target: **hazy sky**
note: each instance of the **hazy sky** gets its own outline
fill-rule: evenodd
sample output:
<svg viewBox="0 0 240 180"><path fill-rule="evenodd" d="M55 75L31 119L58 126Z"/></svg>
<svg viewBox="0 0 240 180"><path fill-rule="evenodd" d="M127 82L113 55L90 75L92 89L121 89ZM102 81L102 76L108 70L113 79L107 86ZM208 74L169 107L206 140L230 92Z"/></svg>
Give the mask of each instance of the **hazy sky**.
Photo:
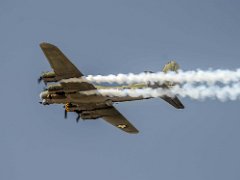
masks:
<svg viewBox="0 0 240 180"><path fill-rule="evenodd" d="M37 85L37 79L42 71L50 71L50 67L38 44L44 41L52 43L58 46L84 74L100 74L138 72L146 70L160 71L165 63L172 59L176 60L184 70L219 68L235 69L240 66L240 11L240 2L236 0L181 0L74 0L63 1L55 0L28 1L0 0L0 58L1 98L0 109L1 114L0 123L0 180L40 180L55 179L59 180L72 179L105 179L124 180L133 179L144 180L149 179L178 180L240 180L240 145L239 141L240 133L239 102L222 102L211 100L200 102L189 99L182 99L187 109L178 111L159 99L121 103L115 105L141 132L136 135L130 135L122 132L101 120L75 122L76 114L69 114L69 118L65 120L62 105L43 106L38 104L39 94L43 88L43 84Z"/></svg>

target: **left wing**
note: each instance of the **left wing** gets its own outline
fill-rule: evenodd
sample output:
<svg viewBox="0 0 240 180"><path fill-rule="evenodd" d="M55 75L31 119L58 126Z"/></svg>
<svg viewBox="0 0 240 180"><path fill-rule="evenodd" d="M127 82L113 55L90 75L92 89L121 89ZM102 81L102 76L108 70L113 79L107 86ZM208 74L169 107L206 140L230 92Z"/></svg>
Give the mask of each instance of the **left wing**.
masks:
<svg viewBox="0 0 240 180"><path fill-rule="evenodd" d="M116 109L112 106L112 108L105 109L102 118L109 123L118 128L128 133L130 133L135 134L139 132L123 115Z"/></svg>
<svg viewBox="0 0 240 180"><path fill-rule="evenodd" d="M83 75L61 51L59 48L51 44L47 43L41 43L40 46L42 50L47 58L50 64L56 75L56 79L59 80L73 78L81 78ZM68 83L61 82L65 90L76 90L80 91L85 90L92 90L96 89L95 87L84 79L81 83L68 82Z"/></svg>
<svg viewBox="0 0 240 180"><path fill-rule="evenodd" d="M45 55L49 62L56 75L57 80L72 78L76 77L77 78L83 76L83 75L70 61L61 51L60 49L53 45L48 43L41 43L40 46Z"/></svg>

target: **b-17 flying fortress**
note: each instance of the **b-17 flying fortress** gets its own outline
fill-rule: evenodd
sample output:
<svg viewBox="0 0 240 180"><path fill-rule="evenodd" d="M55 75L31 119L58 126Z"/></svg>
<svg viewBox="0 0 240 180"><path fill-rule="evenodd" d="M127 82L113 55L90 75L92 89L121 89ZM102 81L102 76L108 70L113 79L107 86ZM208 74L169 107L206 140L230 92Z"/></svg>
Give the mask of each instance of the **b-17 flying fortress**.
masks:
<svg viewBox="0 0 240 180"><path fill-rule="evenodd" d="M43 81L48 86L40 95L42 100L40 103L44 105L57 104L64 104L65 112L65 118L67 118L67 112L75 112L77 115L76 121L78 122L80 118L84 120L89 120L101 118L107 122L120 129L128 133L137 133L139 132L112 104L119 102L132 101L136 100L149 99L142 97L133 97L127 96L123 97L102 95L98 90L102 89L125 88L123 89L144 88L150 87L153 88L172 88L166 83L161 85L156 83L154 85L150 84L134 84L126 86L103 86L95 85L87 81L87 80L84 76L71 62L60 50L60 49L53 45L48 43L41 43L40 46L53 70L52 72L47 72L42 74L38 80L39 82ZM170 97L165 95L165 96L160 97L164 100L173 106L178 109L182 109L185 107L183 105L177 97ZM179 67L177 63L173 61L171 61L163 68L163 72L173 71L177 71ZM78 78L80 81L66 81L71 78Z"/></svg>

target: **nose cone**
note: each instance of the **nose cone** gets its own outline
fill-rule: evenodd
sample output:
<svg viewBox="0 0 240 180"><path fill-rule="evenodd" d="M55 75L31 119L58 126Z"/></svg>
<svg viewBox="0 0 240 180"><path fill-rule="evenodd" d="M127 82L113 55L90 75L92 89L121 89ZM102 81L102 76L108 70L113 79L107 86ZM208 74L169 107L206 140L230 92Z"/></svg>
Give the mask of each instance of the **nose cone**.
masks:
<svg viewBox="0 0 240 180"><path fill-rule="evenodd" d="M48 91L44 91L40 93L40 97L42 100L47 99L48 95L49 95Z"/></svg>

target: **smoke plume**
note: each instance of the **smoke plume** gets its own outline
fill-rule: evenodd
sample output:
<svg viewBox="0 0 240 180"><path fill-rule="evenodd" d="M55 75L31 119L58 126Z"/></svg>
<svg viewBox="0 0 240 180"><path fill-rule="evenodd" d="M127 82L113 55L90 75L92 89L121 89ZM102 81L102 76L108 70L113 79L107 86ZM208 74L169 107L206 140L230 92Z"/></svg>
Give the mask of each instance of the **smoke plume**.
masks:
<svg viewBox="0 0 240 180"><path fill-rule="evenodd" d="M172 71L167 73L162 72L152 73L146 73L134 74L132 73L128 74L108 75L104 76L100 75L95 76L91 75L87 76L86 79L91 82L96 83L114 83L123 84L144 83L152 83L156 82L163 83L167 81L173 82L176 83L202 83L213 84L217 83L228 84L234 82L239 82L240 80L240 69L235 70L235 71L228 70L224 70L218 69L220 70L209 70L203 71L205 70L187 71L180 71L177 73Z"/></svg>
<svg viewBox="0 0 240 180"><path fill-rule="evenodd" d="M172 97L176 95L177 95L184 98L187 97L197 100L204 100L208 98L212 99L216 99L221 101L232 100L239 100L240 98L240 84L238 83L239 84L227 85L226 85L222 87L215 85L200 85L196 86L191 84L186 84L182 86L177 85L173 87L170 89L159 88L155 89L150 88L138 89L102 89L98 90L100 94L104 95L105 96L116 96L120 97L124 96L137 97L142 97L146 98L153 97L160 97L166 95Z"/></svg>
<svg viewBox="0 0 240 180"><path fill-rule="evenodd" d="M122 88L116 89L117 88L109 89L98 89L98 91L88 92L86 93L99 93L105 96L116 96L123 97L121 96L140 97L148 98L151 97L160 97L165 95L169 96L173 96L177 95L181 97L188 97L197 100L204 100L208 98L213 99L217 99L221 101L232 100L240 100L240 68L234 71L230 70L205 70L188 71L170 72L166 73L162 72L153 73L127 74L109 75L103 76L99 75L95 76L91 75L81 78L74 78L66 79L61 81L62 83L75 82L81 83L86 81L92 83L108 83L127 84L142 83L146 84L146 88L138 89L120 89ZM161 84L168 84L170 81L173 86L168 89L166 88L161 88ZM159 89L155 85L151 89L151 85L156 84L157 82Z"/></svg>

